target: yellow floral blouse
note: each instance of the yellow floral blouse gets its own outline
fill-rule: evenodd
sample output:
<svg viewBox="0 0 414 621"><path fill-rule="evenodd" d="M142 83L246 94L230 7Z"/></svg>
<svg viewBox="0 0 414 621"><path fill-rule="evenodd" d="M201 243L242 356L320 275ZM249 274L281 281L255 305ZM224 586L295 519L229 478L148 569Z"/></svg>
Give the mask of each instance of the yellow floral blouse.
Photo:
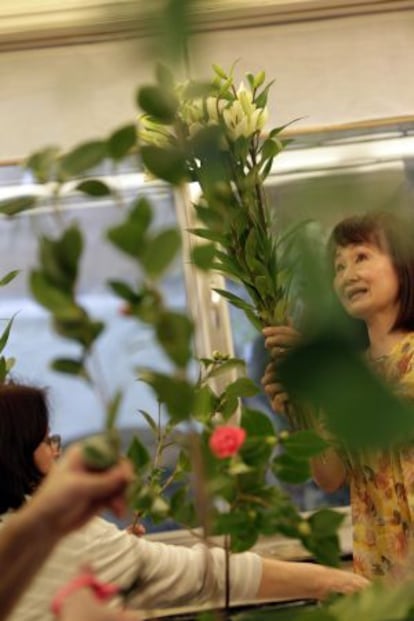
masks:
<svg viewBox="0 0 414 621"><path fill-rule="evenodd" d="M414 548L414 446L409 446L400 450L390 450L368 455L359 455L358 466L351 466L349 474L353 528L353 550L355 571L371 579L386 575L397 580L404 575L405 562L408 555L413 555ZM396 388L398 393L413 398L414 394L414 333L409 333L394 347L390 354L376 362L375 367L379 373Z"/></svg>

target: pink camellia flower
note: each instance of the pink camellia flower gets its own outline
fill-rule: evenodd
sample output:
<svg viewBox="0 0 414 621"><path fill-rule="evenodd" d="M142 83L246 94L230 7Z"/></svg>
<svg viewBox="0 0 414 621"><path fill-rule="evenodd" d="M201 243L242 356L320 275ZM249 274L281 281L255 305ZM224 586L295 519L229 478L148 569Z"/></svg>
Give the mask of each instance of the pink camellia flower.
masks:
<svg viewBox="0 0 414 621"><path fill-rule="evenodd" d="M246 432L242 427L226 425L228 426L220 426L215 429L209 440L209 445L212 452L215 456L222 459L232 456L237 453L244 442L246 437Z"/></svg>

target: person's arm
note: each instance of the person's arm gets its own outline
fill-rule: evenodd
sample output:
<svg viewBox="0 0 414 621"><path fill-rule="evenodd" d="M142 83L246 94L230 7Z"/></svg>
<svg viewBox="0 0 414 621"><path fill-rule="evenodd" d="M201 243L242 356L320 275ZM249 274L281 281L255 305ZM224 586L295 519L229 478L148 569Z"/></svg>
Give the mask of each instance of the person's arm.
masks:
<svg viewBox="0 0 414 621"><path fill-rule="evenodd" d="M26 506L9 519L0 533L0 567L7 568L7 572L3 570L0 585L0 620L3 621L7 616L20 596L29 584L31 579L52 551L59 538L49 524L39 519L36 510Z"/></svg>
<svg viewBox="0 0 414 621"><path fill-rule="evenodd" d="M132 476L132 469L128 463L123 463L106 472L92 473L85 469L82 459L82 451L78 445L68 450L66 455L54 468L28 503L8 519L0 533L0 567L7 567L7 571L3 572L0 584L0 621L6 617L35 574L64 535L86 523L98 510L105 506L109 506L120 515L125 505L123 494Z"/></svg>
<svg viewBox="0 0 414 621"><path fill-rule="evenodd" d="M370 584L367 579L354 573L311 563L282 561L270 559L263 559L262 577L258 591L257 597L263 599L279 598L304 599L324 599L331 593L339 593L348 594L366 587Z"/></svg>

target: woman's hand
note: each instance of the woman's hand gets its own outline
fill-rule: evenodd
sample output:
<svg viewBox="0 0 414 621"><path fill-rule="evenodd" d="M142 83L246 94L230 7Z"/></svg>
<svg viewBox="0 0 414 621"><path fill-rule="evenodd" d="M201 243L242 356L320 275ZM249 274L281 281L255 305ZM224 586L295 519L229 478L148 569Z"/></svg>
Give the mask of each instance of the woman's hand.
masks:
<svg viewBox="0 0 414 621"><path fill-rule="evenodd" d="M270 352L272 359L276 362L288 352L293 347L298 345L302 339L302 335L292 325L285 325L283 326L271 326L267 327L262 330L265 340L265 346Z"/></svg>
<svg viewBox="0 0 414 621"><path fill-rule="evenodd" d="M103 508L110 508L116 515L121 516L126 512L126 502L125 493L128 486L134 476L132 466L127 460L123 460L110 469L102 471L90 471L85 464L81 445L74 445L68 449L62 459L56 464L34 495L30 503L31 510L37 512L39 519L44 521L57 538L83 525Z"/></svg>
<svg viewBox="0 0 414 621"><path fill-rule="evenodd" d="M270 401L273 410L278 413L286 414L289 401L289 397L282 384L279 382L277 369L281 359L286 355L289 350L300 342L301 338L301 334L289 324L284 326L270 326L263 329L263 333L265 340L265 346L270 352L273 360L267 366L261 382Z"/></svg>
<svg viewBox="0 0 414 621"><path fill-rule="evenodd" d="M275 363L271 362L266 366L265 372L261 380L263 388L270 401L272 409L277 413L287 414L289 400L289 396L282 384L277 379L277 375Z"/></svg>

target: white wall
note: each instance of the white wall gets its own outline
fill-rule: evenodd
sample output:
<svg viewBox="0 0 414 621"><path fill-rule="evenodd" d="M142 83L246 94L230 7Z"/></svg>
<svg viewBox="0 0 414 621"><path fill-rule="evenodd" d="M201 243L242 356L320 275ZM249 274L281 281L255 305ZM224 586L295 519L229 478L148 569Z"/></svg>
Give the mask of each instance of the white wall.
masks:
<svg viewBox="0 0 414 621"><path fill-rule="evenodd" d="M272 89L271 126L279 125L297 117L306 117L300 122L304 125L326 125L414 113L414 81L411 76L414 65L414 9L408 12L381 14L311 21L245 30L223 31L199 35L200 51L194 61L194 73L205 75L212 60L228 67L235 59L240 58L237 74L265 69L268 77L277 80Z"/></svg>
<svg viewBox="0 0 414 621"><path fill-rule="evenodd" d="M408 11L302 22L245 29L230 29L200 34L195 40L191 61L194 76L207 76L211 62L217 62L227 67L239 57L238 74L264 68L268 76L277 80L272 92L271 125L281 124L295 117L303 117L302 125L330 124L413 113L414 85L412 70L414 63L414 9ZM137 41L116 41L0 53L0 160L20 157L46 144L55 143L67 147L83 139L104 136L111 129L135 117L134 95L137 85L151 80L152 66L146 55L147 39Z"/></svg>

